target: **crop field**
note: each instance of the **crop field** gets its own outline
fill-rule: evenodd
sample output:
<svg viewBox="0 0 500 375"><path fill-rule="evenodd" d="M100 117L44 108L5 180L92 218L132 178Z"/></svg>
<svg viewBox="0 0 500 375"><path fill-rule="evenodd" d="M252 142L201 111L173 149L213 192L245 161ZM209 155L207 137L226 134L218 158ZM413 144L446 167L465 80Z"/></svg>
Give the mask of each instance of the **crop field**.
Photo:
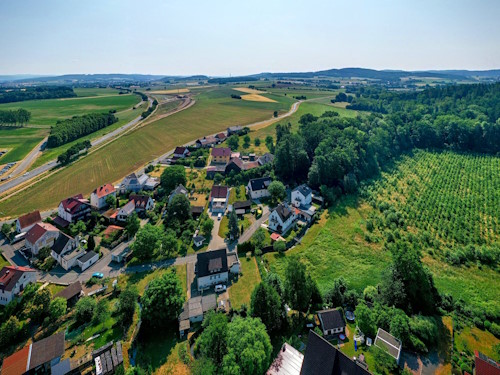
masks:
<svg viewBox="0 0 500 375"><path fill-rule="evenodd" d="M8 151L4 156L0 157L0 165L15 161L18 161L24 158L48 133L48 129L30 128L6 127L0 127L0 150L4 150L7 149Z"/></svg>
<svg viewBox="0 0 500 375"><path fill-rule="evenodd" d="M156 90L152 91L149 93L154 94L161 94L166 95L171 94L169 95L175 94L179 94L186 93L190 92L190 90L186 88L180 88L178 89L159 90Z"/></svg>
<svg viewBox="0 0 500 375"><path fill-rule="evenodd" d="M85 97L104 96L119 95L119 90L111 88L74 88L74 90L73 90L77 95L77 97Z"/></svg>
<svg viewBox="0 0 500 375"><path fill-rule="evenodd" d="M0 110L9 110L21 108L25 109L31 112L32 117L29 124L52 126L59 120L94 112L107 112L111 110L121 111L132 107L141 101L140 97L134 94L114 95L110 95L106 95L60 99L56 99L36 100L12 103L0 104Z"/></svg>
<svg viewBox="0 0 500 375"><path fill-rule="evenodd" d="M486 265L453 265L447 258L464 250L464 243L475 245L498 246L500 211L500 158L482 155L466 155L450 152L439 153L416 151L414 155L402 157L391 171L383 173L382 177L369 185L363 198L347 197L323 215L318 223L312 226L300 245L291 250L284 256L266 253L265 258L271 267L282 273L288 256L298 256L307 266L323 293L327 291L335 278L342 276L347 280L348 285L361 291L367 286L380 282L382 270L390 264L390 255L384 248L385 232L375 229L372 233L365 227L368 221L376 222L382 218L378 208L382 202L386 202L402 213L407 227L404 232L411 233L417 238L423 238L432 245L422 247L423 260L433 274L435 283L439 291L451 294L456 299L461 298L469 304L489 305L495 309L499 309L500 291L497 272Z"/></svg>
<svg viewBox="0 0 500 375"><path fill-rule="evenodd" d="M179 145L205 135L211 134L237 124L246 124L271 118L274 110L285 112L291 107L292 100L282 96L277 103L260 103L231 99L229 93L235 91L228 89L214 89L200 94L195 105L186 110L159 120L133 131L83 158L66 168L8 199L0 202L0 210L7 216L27 212L33 209L47 209L56 206L60 200L78 193L88 194L97 186L107 182L115 182L157 157Z"/></svg>

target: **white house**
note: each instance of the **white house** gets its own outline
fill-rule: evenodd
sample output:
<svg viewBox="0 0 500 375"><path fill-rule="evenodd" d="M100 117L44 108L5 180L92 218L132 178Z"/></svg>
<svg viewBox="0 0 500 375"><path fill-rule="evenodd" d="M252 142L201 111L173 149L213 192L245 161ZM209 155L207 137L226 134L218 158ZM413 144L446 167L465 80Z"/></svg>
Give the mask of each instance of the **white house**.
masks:
<svg viewBox="0 0 500 375"><path fill-rule="evenodd" d="M200 247L202 246L204 241L205 241L205 237L201 235L198 235L193 237L193 242L195 247Z"/></svg>
<svg viewBox="0 0 500 375"><path fill-rule="evenodd" d="M154 178L147 176L149 175L143 174L138 176L136 173L132 173L124 178L124 179L119 186L120 193L133 192L138 192L142 190L153 190L160 183L159 179Z"/></svg>
<svg viewBox="0 0 500 375"><path fill-rule="evenodd" d="M78 265L77 260L85 254L85 250L81 247L77 247L65 253L61 257L60 263L59 263L65 270L69 270L74 267Z"/></svg>
<svg viewBox="0 0 500 375"><path fill-rule="evenodd" d="M6 305L10 302L30 283L36 282L36 271L33 269L25 267L5 266L0 271L0 305Z"/></svg>
<svg viewBox="0 0 500 375"><path fill-rule="evenodd" d="M116 199L116 190L112 184L106 184L99 187L92 192L90 198L90 202L91 206L99 210L104 208L107 206L106 199L110 196L114 196Z"/></svg>
<svg viewBox="0 0 500 375"><path fill-rule="evenodd" d="M293 206L298 207L308 207L311 205L312 201L312 191L307 185L303 184L293 190L291 194L291 201Z"/></svg>
<svg viewBox="0 0 500 375"><path fill-rule="evenodd" d="M203 290L215 285L228 282L228 261L226 248L223 249L208 251L197 254L196 273L197 276L198 290Z"/></svg>
<svg viewBox="0 0 500 375"><path fill-rule="evenodd" d="M78 239L75 239L61 232L60 234L52 246L51 255L65 270L68 270L74 266L78 257L83 255L84 251L78 248Z"/></svg>
<svg viewBox="0 0 500 375"><path fill-rule="evenodd" d="M270 195L268 188L272 181L271 177L264 177L260 178L252 179L248 182L247 188L247 192L251 197L253 199L258 199L263 198L271 196Z"/></svg>
<svg viewBox="0 0 500 375"><path fill-rule="evenodd" d="M130 195L129 200L134 203L136 212L143 212L148 211L153 209L155 205L153 198L147 195Z"/></svg>
<svg viewBox="0 0 500 375"><path fill-rule="evenodd" d="M130 215L135 211L135 205L134 201L129 201L129 202L122 207L121 207L116 216L116 219L123 222L127 220Z"/></svg>
<svg viewBox="0 0 500 375"><path fill-rule="evenodd" d="M19 217L16 221L16 231L19 233L27 232L28 231L37 223L41 222L42 220L41 216L39 211L37 210Z"/></svg>
<svg viewBox="0 0 500 375"><path fill-rule="evenodd" d="M34 225L27 233L25 237L25 243L26 247L30 250L33 255L37 255L40 249L47 247L53 248L52 247L54 243L60 235L60 231L55 227L51 224L42 222Z"/></svg>
<svg viewBox="0 0 500 375"><path fill-rule="evenodd" d="M99 258L99 254L94 252L95 251L89 251L77 259L77 264L81 269L82 272L97 262Z"/></svg>
<svg viewBox="0 0 500 375"><path fill-rule="evenodd" d="M341 311L336 309L330 309L318 311L318 317L320 321L322 330L324 336L329 336L342 333L345 331L345 327L346 325Z"/></svg>
<svg viewBox="0 0 500 375"><path fill-rule="evenodd" d="M177 146L174 151L174 152L173 156L176 158L184 158L189 155L189 151L187 147L183 147Z"/></svg>
<svg viewBox="0 0 500 375"><path fill-rule="evenodd" d="M61 201L58 207L58 216L68 223L72 223L78 221L76 220L84 219L90 215L91 209L88 200L84 199L82 194L79 194L72 197L70 197Z"/></svg>
<svg viewBox="0 0 500 375"><path fill-rule="evenodd" d="M229 189L227 186L213 185L210 196L210 201L211 205L212 213L223 213L225 212L229 197Z"/></svg>
<svg viewBox="0 0 500 375"><path fill-rule="evenodd" d="M281 203L272 211L269 217L269 229L276 232L283 234L287 232L291 227L294 223L296 218L295 210L291 207L290 207L285 203Z"/></svg>

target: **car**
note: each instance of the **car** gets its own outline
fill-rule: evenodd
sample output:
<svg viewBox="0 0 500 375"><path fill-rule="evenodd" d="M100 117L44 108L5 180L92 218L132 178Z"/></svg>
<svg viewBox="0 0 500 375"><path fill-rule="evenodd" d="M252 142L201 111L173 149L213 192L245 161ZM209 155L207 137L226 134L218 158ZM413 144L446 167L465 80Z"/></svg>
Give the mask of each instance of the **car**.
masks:
<svg viewBox="0 0 500 375"><path fill-rule="evenodd" d="M217 218L219 221L220 221L222 217L222 213L218 213Z"/></svg>
<svg viewBox="0 0 500 375"><path fill-rule="evenodd" d="M215 290L216 294L218 292L225 292L227 288L226 285L220 284L215 286Z"/></svg>
<svg viewBox="0 0 500 375"><path fill-rule="evenodd" d="M104 277L103 273L97 272L96 272L92 274L92 278L93 277L101 279Z"/></svg>
<svg viewBox="0 0 500 375"><path fill-rule="evenodd" d="M29 174L29 172L27 172L22 175L24 176L28 176Z"/></svg>

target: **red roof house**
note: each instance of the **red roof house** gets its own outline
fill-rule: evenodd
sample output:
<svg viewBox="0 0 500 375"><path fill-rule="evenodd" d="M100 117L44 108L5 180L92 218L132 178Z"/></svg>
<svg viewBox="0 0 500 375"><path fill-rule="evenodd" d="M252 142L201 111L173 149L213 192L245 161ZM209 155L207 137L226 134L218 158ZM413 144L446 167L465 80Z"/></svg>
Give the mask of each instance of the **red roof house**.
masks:
<svg viewBox="0 0 500 375"><path fill-rule="evenodd" d="M30 283L36 281L36 270L27 267L5 266L0 271L0 305L7 305L18 294Z"/></svg>
<svg viewBox="0 0 500 375"><path fill-rule="evenodd" d="M93 191L90 197L90 202L91 206L96 208L101 209L107 206L106 201L107 197L113 195L111 196L116 196L116 190L114 186L108 183L99 187Z"/></svg>
<svg viewBox="0 0 500 375"><path fill-rule="evenodd" d="M494 360L488 357L482 353L475 350L475 375L500 375L500 364Z"/></svg>
<svg viewBox="0 0 500 375"><path fill-rule="evenodd" d="M29 231L35 224L41 222L42 220L40 213L38 210L32 212L19 217L16 222L16 229L18 233L25 232Z"/></svg>
<svg viewBox="0 0 500 375"><path fill-rule="evenodd" d="M67 198L60 202L58 209L58 216L69 223L74 222L83 218L87 217L90 213L90 205L88 200L84 199L82 194L80 194Z"/></svg>

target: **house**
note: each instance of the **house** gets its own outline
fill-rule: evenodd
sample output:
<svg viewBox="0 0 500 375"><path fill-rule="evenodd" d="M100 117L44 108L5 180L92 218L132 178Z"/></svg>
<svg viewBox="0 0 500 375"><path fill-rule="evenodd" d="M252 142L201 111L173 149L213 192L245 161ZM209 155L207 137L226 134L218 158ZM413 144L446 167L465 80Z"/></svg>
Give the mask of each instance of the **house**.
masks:
<svg viewBox="0 0 500 375"><path fill-rule="evenodd" d="M51 256L66 270L68 270L74 266L76 262L76 256L80 250L80 256L84 253L81 249L77 249L78 247L78 241L62 232L60 232L57 238L51 248ZM73 250L76 250L74 255L63 260L63 258L66 254L73 253Z"/></svg>
<svg viewBox="0 0 500 375"><path fill-rule="evenodd" d="M4 359L2 367L2 375L16 375L42 373L51 373L51 368L59 363L61 357L64 353L65 345L65 330L26 346L22 349L16 352L10 356Z"/></svg>
<svg viewBox="0 0 500 375"><path fill-rule="evenodd" d="M103 209L107 206L106 199L110 196L114 196L116 199L116 190L114 186L108 183L101 186L96 189L91 193L90 200L90 205L95 208L99 210Z"/></svg>
<svg viewBox="0 0 500 375"><path fill-rule="evenodd" d="M271 238L271 242L282 241L287 241L284 238L277 233L272 233L270 237Z"/></svg>
<svg viewBox="0 0 500 375"><path fill-rule="evenodd" d="M236 171L234 172L239 173L243 171L249 170L260 167L257 161L250 161L246 162L239 158L232 158L228 164L227 164L225 169L225 173L228 174L232 171Z"/></svg>
<svg viewBox="0 0 500 375"><path fill-rule="evenodd" d="M238 215L242 215L251 210L251 201L249 200L245 200L247 201L238 201L233 204L233 209L234 209L236 214Z"/></svg>
<svg viewBox="0 0 500 375"><path fill-rule="evenodd" d="M25 267L5 266L0 271L0 305L6 305L10 302L30 283L36 282L36 271L33 269Z"/></svg>
<svg viewBox="0 0 500 375"><path fill-rule="evenodd" d="M226 165L211 165L213 166L209 166L206 168L206 172L207 178L212 179L214 178L216 174L219 174L224 175L226 170Z"/></svg>
<svg viewBox="0 0 500 375"><path fill-rule="evenodd" d="M18 233L27 232L37 223L41 222L42 220L41 216L39 211L37 210L19 217L16 221L16 230Z"/></svg>
<svg viewBox="0 0 500 375"><path fill-rule="evenodd" d="M287 232L291 228L295 221L296 217L295 210L290 207L285 203L280 203L271 213L269 217L269 228L273 231L283 234Z"/></svg>
<svg viewBox="0 0 500 375"><path fill-rule="evenodd" d="M181 184L179 184L170 194L168 201L169 204L173 198L177 195L182 194L186 196L187 197L189 193L189 191Z"/></svg>
<svg viewBox="0 0 500 375"><path fill-rule="evenodd" d="M212 293L207 295L194 297L189 299L183 306L183 310L179 316L179 328L180 336L183 336L190 328L190 323L201 322L205 313L209 311L215 310L217 305L216 295Z"/></svg>
<svg viewBox="0 0 500 375"><path fill-rule="evenodd" d="M58 216L66 222L70 224L82 219L86 219L90 215L91 211L91 207L88 200L84 199L82 194L78 194L61 201L58 207Z"/></svg>
<svg viewBox="0 0 500 375"><path fill-rule="evenodd" d="M77 248L65 253L62 255L60 264L65 270L69 270L75 266L78 265L77 260L85 254L85 250L81 247L77 247Z"/></svg>
<svg viewBox="0 0 500 375"><path fill-rule="evenodd" d="M122 242L113 249L111 255L111 260L114 262L120 263L124 261L131 253L131 250L128 243L126 243Z"/></svg>
<svg viewBox="0 0 500 375"><path fill-rule="evenodd" d="M353 360L334 346L313 331L309 331L307 346L305 351L301 369L300 370L300 375L370 375L367 365L363 362L359 360Z"/></svg>
<svg viewBox="0 0 500 375"><path fill-rule="evenodd" d="M195 247L199 248L199 247L203 246L203 242L204 242L206 238L204 236L200 235L193 237L193 242Z"/></svg>
<svg viewBox="0 0 500 375"><path fill-rule="evenodd" d="M263 198L271 196L270 195L268 188L272 181L271 177L264 177L260 178L252 179L248 182L247 189L247 194L249 194L252 199L258 199Z"/></svg>
<svg viewBox="0 0 500 375"><path fill-rule="evenodd" d="M326 310L322 310L317 312L318 317L320 321L323 334L326 337L342 333L344 333L346 324L343 315L341 311L337 309L328 309Z"/></svg>
<svg viewBox="0 0 500 375"><path fill-rule="evenodd" d="M402 350L402 342L381 328L379 328L373 345L383 348L387 349L388 354L397 360L396 361L399 365L399 362Z"/></svg>
<svg viewBox="0 0 500 375"><path fill-rule="evenodd" d="M153 209L155 204L153 199L150 196L146 195L130 195L129 200L134 203L136 212L140 213L151 210Z"/></svg>
<svg viewBox="0 0 500 375"><path fill-rule="evenodd" d="M196 272L197 278L198 290L203 290L211 287L217 284L226 283L228 279L228 261L226 248L223 249L208 251L197 254Z"/></svg>
<svg viewBox="0 0 500 375"><path fill-rule="evenodd" d="M227 253L227 261L229 272L233 274L239 274L240 270L240 262L238 257L237 252L230 252L232 253Z"/></svg>
<svg viewBox="0 0 500 375"><path fill-rule="evenodd" d="M215 185L212 188L210 195L210 201L211 205L212 213L219 213L217 212L225 213L226 207L229 197L229 189L227 186Z"/></svg>
<svg viewBox="0 0 500 375"><path fill-rule="evenodd" d="M273 162L274 158L274 155L270 153L265 153L265 154L259 157L257 161L258 161L259 165L261 165L262 166Z"/></svg>
<svg viewBox="0 0 500 375"><path fill-rule="evenodd" d="M99 258L99 254L94 252L95 251L88 251L88 252L84 254L84 255L77 259L77 263L79 267L80 267L82 272L97 262Z"/></svg>
<svg viewBox="0 0 500 375"><path fill-rule="evenodd" d="M475 357L475 375L500 375L500 364L494 360L488 357L482 353L476 350L474 351Z"/></svg>
<svg viewBox="0 0 500 375"><path fill-rule="evenodd" d="M67 305L70 306L75 304L82 294L82 287L80 281L76 281L65 288L54 296L54 298L63 298L67 301Z"/></svg>
<svg viewBox="0 0 500 375"><path fill-rule="evenodd" d="M226 147L222 148L212 148L211 152L212 160L213 163L223 164L227 164L230 160L231 156L231 149Z"/></svg>
<svg viewBox="0 0 500 375"><path fill-rule="evenodd" d="M228 137L235 134L238 135L243 131L243 127L241 126L232 126L227 128L227 135Z"/></svg>
<svg viewBox="0 0 500 375"><path fill-rule="evenodd" d="M227 137L225 133L222 132L215 135L215 137L220 142L218 143L225 141Z"/></svg>
<svg viewBox="0 0 500 375"><path fill-rule="evenodd" d="M186 147L181 147L177 146L174 151L174 155L173 153L174 158L184 158L188 156L189 156L190 153L188 148Z"/></svg>
<svg viewBox="0 0 500 375"><path fill-rule="evenodd" d="M145 173L139 176L135 173L131 173L130 175L126 176L119 186L119 189L121 193L132 192L137 192L142 191L148 179L148 177Z"/></svg>
<svg viewBox="0 0 500 375"><path fill-rule="evenodd" d="M266 375L300 375L300 371L305 356L292 346L286 343L284 343L273 362L266 373Z"/></svg>
<svg viewBox="0 0 500 375"><path fill-rule="evenodd" d="M208 136L197 140L195 144L196 147L201 148L207 148L215 146L218 142L218 139L213 136Z"/></svg>
<svg viewBox="0 0 500 375"><path fill-rule="evenodd" d="M204 211L204 206L191 206L190 211L193 218L194 219L195 219L199 218Z"/></svg>
<svg viewBox="0 0 500 375"><path fill-rule="evenodd" d="M310 189L307 185L303 184L292 190L291 196L291 201L293 206L296 207L300 207L302 206L307 207L311 205L312 199L312 189Z"/></svg>
<svg viewBox="0 0 500 375"><path fill-rule="evenodd" d="M27 233L25 237L25 246L31 251L32 255L37 255L40 249L47 247L51 248L58 237L59 237L60 231L55 227L51 224L42 222L34 225Z"/></svg>
<svg viewBox="0 0 500 375"><path fill-rule="evenodd" d="M119 209L118 213L116 215L116 220L124 222L127 221L128 217L134 212L135 212L135 202L133 201L129 201L129 202Z"/></svg>

